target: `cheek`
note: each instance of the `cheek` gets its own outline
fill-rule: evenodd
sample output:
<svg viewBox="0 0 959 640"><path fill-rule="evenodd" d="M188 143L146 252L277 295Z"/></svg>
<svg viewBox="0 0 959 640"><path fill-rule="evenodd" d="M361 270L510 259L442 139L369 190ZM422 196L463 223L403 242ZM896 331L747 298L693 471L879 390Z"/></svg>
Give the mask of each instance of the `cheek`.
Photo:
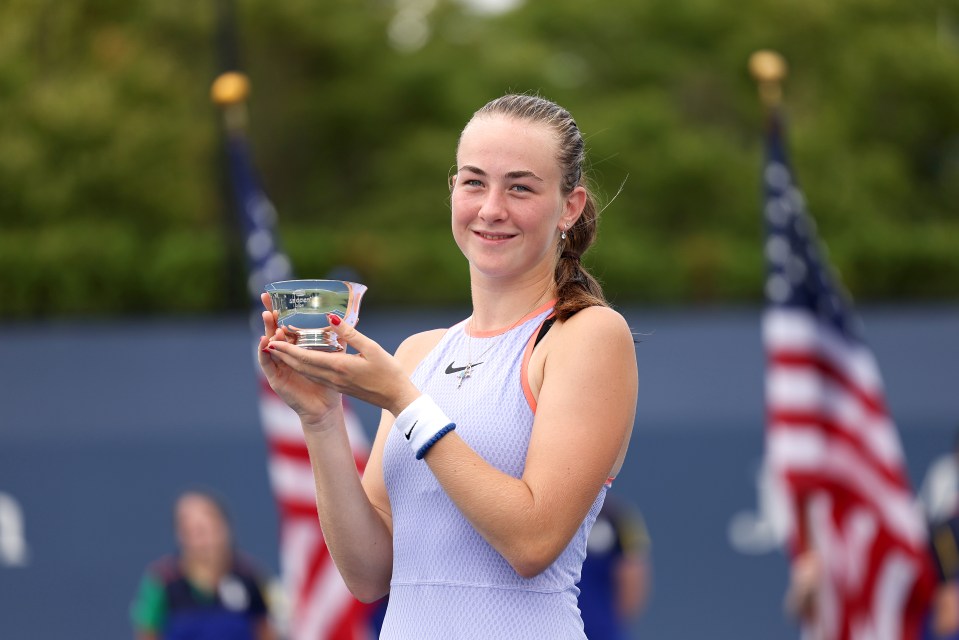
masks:
<svg viewBox="0 0 959 640"><path fill-rule="evenodd" d="M521 226L531 234L547 236L552 236L554 231L558 227L560 216L560 212L554 207L537 207L517 212L514 218L517 224Z"/></svg>
<svg viewBox="0 0 959 640"><path fill-rule="evenodd" d="M461 203L458 204L455 197L451 199L450 223L453 239L462 252L464 249L463 241L466 233L466 228L469 222L469 217L464 214L465 209L461 205Z"/></svg>
<svg viewBox="0 0 959 640"><path fill-rule="evenodd" d="M462 196L458 196L454 193L450 200L451 212L451 219L454 227L465 224L472 219L471 210L468 204L468 199Z"/></svg>

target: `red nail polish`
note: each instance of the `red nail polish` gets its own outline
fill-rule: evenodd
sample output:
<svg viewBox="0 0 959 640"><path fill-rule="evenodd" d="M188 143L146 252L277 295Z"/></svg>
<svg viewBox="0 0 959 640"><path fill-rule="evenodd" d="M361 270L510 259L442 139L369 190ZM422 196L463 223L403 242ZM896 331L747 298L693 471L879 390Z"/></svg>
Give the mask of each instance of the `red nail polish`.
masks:
<svg viewBox="0 0 959 640"><path fill-rule="evenodd" d="M271 343L272 344L268 345L267 349L273 351L271 350L275 350L275 345Z"/></svg>
<svg viewBox="0 0 959 640"><path fill-rule="evenodd" d="M328 318L332 325L336 326L340 325L341 321L341 320L337 315L333 314L328 314Z"/></svg>

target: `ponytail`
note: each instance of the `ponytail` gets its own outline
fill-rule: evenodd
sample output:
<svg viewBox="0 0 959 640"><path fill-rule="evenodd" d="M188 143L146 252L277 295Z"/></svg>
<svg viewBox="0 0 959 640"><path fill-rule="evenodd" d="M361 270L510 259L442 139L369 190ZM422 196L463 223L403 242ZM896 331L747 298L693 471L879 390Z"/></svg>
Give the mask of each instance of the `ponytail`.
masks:
<svg viewBox="0 0 959 640"><path fill-rule="evenodd" d="M597 209L592 193L587 189L587 198L584 210L577 222L566 231L566 238L561 240L558 248L559 254L554 276L557 289L557 300L555 312L558 319L564 321L582 309L592 306L609 306L600 284L582 265L581 257L593 243L596 237Z"/></svg>

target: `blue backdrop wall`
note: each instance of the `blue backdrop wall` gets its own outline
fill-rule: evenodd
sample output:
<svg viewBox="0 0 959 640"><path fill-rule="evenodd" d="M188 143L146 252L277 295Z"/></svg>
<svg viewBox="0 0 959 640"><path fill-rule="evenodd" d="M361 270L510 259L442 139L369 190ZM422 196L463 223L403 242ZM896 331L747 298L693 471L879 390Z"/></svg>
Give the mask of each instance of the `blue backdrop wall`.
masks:
<svg viewBox="0 0 959 640"><path fill-rule="evenodd" d="M0 325L0 346L0 636L6 640L129 638L128 605L145 564L173 547L170 507L178 491L197 484L217 488L230 504L240 545L276 571L277 517L268 486L264 441L258 422L252 345L246 317ZM623 310L634 329L646 335L637 347L641 389L638 415L629 457L613 490L640 507L652 535L653 591L647 610L635 627L636 638L714 637L764 640L799 636L781 612L787 565L781 552L765 548L761 536L747 546L729 539L733 519L750 520L756 509L756 475L761 462L763 438L763 364L758 309L633 309ZM889 404L900 429L913 482L918 485L929 462L951 448L959 418L959 306L928 308L872 308L860 310L885 378ZM451 324L468 313L460 308L419 313L377 308L370 301L358 327L392 351L409 332ZM361 403L355 406L368 429L375 425L377 411Z"/></svg>

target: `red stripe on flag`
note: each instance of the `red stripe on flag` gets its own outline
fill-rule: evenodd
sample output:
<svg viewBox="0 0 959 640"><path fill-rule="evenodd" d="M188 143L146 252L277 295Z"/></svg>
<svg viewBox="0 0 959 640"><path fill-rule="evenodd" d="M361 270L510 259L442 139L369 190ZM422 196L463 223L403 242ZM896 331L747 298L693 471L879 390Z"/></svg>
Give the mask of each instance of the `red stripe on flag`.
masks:
<svg viewBox="0 0 959 640"><path fill-rule="evenodd" d="M898 553L910 562L916 573L904 589L907 593L899 621L903 626L901 638L919 638L919 631L925 619L927 602L935 587L934 568L930 557L924 546L918 547L894 534L890 528L882 525L883 517L876 503L882 496L860 493L841 480L814 473L790 471L783 476L792 488L798 505L803 512L817 496L827 496L831 502L831 510L828 526L833 527L833 532L822 531L822 524L805 523L814 528L819 540L806 542L814 545L829 573L826 579L836 588L834 606L838 606L842 614L837 635L828 637L838 640L859 640L863 636L854 634L853 624L859 621L875 621L878 613L876 598L880 574L891 554ZM850 546L856 537L851 532L862 510L870 514L876 523L875 536L867 548L857 550ZM861 568L861 575L849 570L850 566ZM857 529L862 530L861 521Z"/></svg>
<svg viewBox="0 0 959 640"><path fill-rule="evenodd" d="M276 498L282 518L300 519L305 518L313 520L317 520L318 516L315 502L306 502L294 500L277 495Z"/></svg>
<svg viewBox="0 0 959 640"><path fill-rule="evenodd" d="M825 436L830 439L847 443L863 460L867 464L891 484L908 491L912 490L905 478L905 469L899 465L891 468L876 457L860 437L838 422L825 417L819 413L771 409L768 414L768 427L770 432L789 430L795 427L813 426Z"/></svg>
<svg viewBox="0 0 959 640"><path fill-rule="evenodd" d="M371 604L367 604L354 600L342 613L342 614L328 636L328 640L355 640L366 637L369 633L367 629L366 622L375 605Z"/></svg>
<svg viewBox="0 0 959 640"><path fill-rule="evenodd" d="M280 458L290 461L311 464L308 450L305 443L293 442L276 438L268 438L268 444L271 453ZM354 450L353 455L354 461L359 475L362 475L365 470L366 464L366 459L363 453Z"/></svg>
<svg viewBox="0 0 959 640"><path fill-rule="evenodd" d="M324 571L330 570L337 571L326 546L325 541L322 537L318 537L317 541L310 554L305 560L307 563L304 575L303 580L299 586L299 592L296 596L300 602L308 602L310 599L310 595L314 590L319 577Z"/></svg>
<svg viewBox="0 0 959 640"><path fill-rule="evenodd" d="M366 465L366 459L362 457L354 452L354 461L356 465L358 473L362 476L365 471Z"/></svg>
<svg viewBox="0 0 959 640"><path fill-rule="evenodd" d="M268 442L271 454L284 459L305 462L309 465L310 459L308 450L305 442L293 442L269 437Z"/></svg>
<svg viewBox="0 0 959 640"><path fill-rule="evenodd" d="M859 387L855 382L848 378L842 370L823 357L805 352L776 349L772 349L769 354L771 367L799 367L812 369L825 378L834 382L851 395L861 402L863 406L876 415L886 415L887 413L884 400Z"/></svg>

